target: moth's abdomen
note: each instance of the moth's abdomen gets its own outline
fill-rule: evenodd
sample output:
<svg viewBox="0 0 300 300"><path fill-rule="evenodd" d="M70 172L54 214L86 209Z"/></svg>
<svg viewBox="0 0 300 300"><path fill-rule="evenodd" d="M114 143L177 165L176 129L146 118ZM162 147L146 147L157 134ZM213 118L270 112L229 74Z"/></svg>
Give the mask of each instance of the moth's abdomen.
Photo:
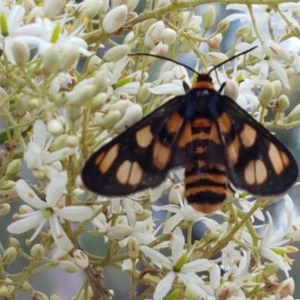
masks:
<svg viewBox="0 0 300 300"><path fill-rule="evenodd" d="M227 196L228 177L227 179L224 151L223 151L219 133L216 124L209 118L196 118L191 122L192 141L195 157L195 162L186 166L185 175L185 196L190 204L192 204L196 209L206 213L210 213L220 207Z"/></svg>

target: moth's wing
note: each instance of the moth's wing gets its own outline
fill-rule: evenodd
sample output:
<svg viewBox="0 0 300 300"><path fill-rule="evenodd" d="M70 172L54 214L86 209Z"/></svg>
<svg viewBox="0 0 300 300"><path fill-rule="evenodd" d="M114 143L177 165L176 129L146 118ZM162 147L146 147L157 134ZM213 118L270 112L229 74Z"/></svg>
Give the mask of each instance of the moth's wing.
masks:
<svg viewBox="0 0 300 300"><path fill-rule="evenodd" d="M245 190L254 195L267 196L282 194L294 183L298 176L298 172L297 163L287 148L273 135L231 99L222 95L222 102L223 111L217 119L217 123L225 150L227 165L227 174L234 187Z"/></svg>
<svg viewBox="0 0 300 300"><path fill-rule="evenodd" d="M85 186L90 190L99 194L116 196L130 194L140 190L158 185L166 176L170 168L181 165L193 160L193 153L189 140L191 137L189 122L185 117L186 103L184 96L178 96L169 101L125 131L95 152L88 160L85 165L82 172L82 179Z"/></svg>

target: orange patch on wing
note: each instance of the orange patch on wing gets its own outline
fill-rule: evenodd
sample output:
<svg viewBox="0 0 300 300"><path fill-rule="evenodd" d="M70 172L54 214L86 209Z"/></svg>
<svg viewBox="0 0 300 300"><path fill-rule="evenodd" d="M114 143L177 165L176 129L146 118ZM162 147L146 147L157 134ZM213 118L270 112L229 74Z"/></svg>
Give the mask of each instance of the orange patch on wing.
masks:
<svg viewBox="0 0 300 300"><path fill-rule="evenodd" d="M125 160L119 167L116 173L116 178L120 184L124 184L135 185L139 183L140 183L143 174L142 169L138 163L134 161L135 162L132 162L128 160Z"/></svg>
<svg viewBox="0 0 300 300"><path fill-rule="evenodd" d="M288 166L290 162L289 159L286 154L279 150L274 143L270 143L268 151L268 155L276 174L279 175L284 171L286 166Z"/></svg>
<svg viewBox="0 0 300 300"><path fill-rule="evenodd" d="M169 147L162 145L159 141L155 141L153 148L153 162L155 166L159 169L164 169L168 163L170 159L171 155L171 151Z"/></svg>
<svg viewBox="0 0 300 300"><path fill-rule="evenodd" d="M246 124L244 124L244 126L240 134L239 135L241 141L244 146L248 148L253 146L253 145L255 142L257 137L257 133L255 129L254 129L250 126Z"/></svg>
<svg viewBox="0 0 300 300"><path fill-rule="evenodd" d="M118 155L119 151L119 146L120 145L116 144L107 151L103 153L102 153L97 157L95 162L98 167L99 171L103 174L105 174L109 169L115 160Z"/></svg>
<svg viewBox="0 0 300 300"><path fill-rule="evenodd" d="M151 131L151 126L149 125L145 127L144 127L137 131L135 135L136 141L138 145L139 146L143 148L144 148L148 147L151 143L154 137Z"/></svg>
<svg viewBox="0 0 300 300"><path fill-rule="evenodd" d="M227 159L229 167L232 167L238 162L239 156L240 143L237 137L237 135L234 140L226 147L226 151Z"/></svg>
<svg viewBox="0 0 300 300"><path fill-rule="evenodd" d="M230 118L227 113L223 112L221 116L219 117L217 121L220 129L221 133L226 134L228 134L231 130L232 126L232 122L231 122Z"/></svg>
<svg viewBox="0 0 300 300"><path fill-rule="evenodd" d="M244 171L244 176L246 183L250 185L261 184L267 180L268 176L267 168L262 160L258 159L259 160L253 160L248 163Z"/></svg>
<svg viewBox="0 0 300 300"><path fill-rule="evenodd" d="M183 121L183 119L179 113L175 112L174 114L169 117L167 122L166 122L165 126L167 133L171 134L176 133L178 132L179 128L180 128Z"/></svg>

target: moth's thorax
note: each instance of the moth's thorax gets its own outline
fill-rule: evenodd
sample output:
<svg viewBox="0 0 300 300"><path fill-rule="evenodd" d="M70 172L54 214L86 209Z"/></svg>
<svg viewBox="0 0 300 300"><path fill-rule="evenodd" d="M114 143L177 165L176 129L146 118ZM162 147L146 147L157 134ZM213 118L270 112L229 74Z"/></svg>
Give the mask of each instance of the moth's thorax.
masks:
<svg viewBox="0 0 300 300"><path fill-rule="evenodd" d="M195 83L194 81L192 88L195 89L214 89L214 86L211 80L208 80L211 78L208 78L204 77L203 80L199 80L199 77L198 79Z"/></svg>

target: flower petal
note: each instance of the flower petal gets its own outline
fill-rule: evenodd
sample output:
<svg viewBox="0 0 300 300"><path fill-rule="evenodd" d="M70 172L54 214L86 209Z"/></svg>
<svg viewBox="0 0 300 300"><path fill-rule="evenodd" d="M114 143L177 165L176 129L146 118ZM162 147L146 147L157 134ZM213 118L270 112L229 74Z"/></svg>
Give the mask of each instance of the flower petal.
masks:
<svg viewBox="0 0 300 300"><path fill-rule="evenodd" d="M76 222L83 222L83 221L88 219L91 218L94 212L91 207L79 206L71 206L69 207L64 207L60 209L57 209L55 210L56 214L65 219Z"/></svg>
<svg viewBox="0 0 300 300"><path fill-rule="evenodd" d="M162 268L162 265L167 268L167 269L172 270L173 267L171 263L168 258L167 258L162 254L161 253L146 246L140 246L140 250L147 256L151 259L152 263L153 263L160 268Z"/></svg>
<svg viewBox="0 0 300 300"><path fill-rule="evenodd" d="M40 210L46 208L47 206L47 204L39 198L31 188L26 182L25 180L21 179L15 183L16 190L21 199L27 203L28 204Z"/></svg>
<svg viewBox="0 0 300 300"><path fill-rule="evenodd" d="M154 300L156 299L158 300L163 299L165 295L169 292L172 287L172 284L176 276L174 272L169 272L157 285L153 296Z"/></svg>
<svg viewBox="0 0 300 300"><path fill-rule="evenodd" d="M49 217L49 221L51 232L51 233L57 246L61 249L68 251L72 249L74 247L71 241L59 223L57 217L55 216L50 218Z"/></svg>
<svg viewBox="0 0 300 300"><path fill-rule="evenodd" d="M43 219L42 214L40 211L37 211L32 213L31 212L30 217L28 213L28 217L18 220L14 222L7 227L8 232L16 234L20 234L25 232L37 226L41 223Z"/></svg>
<svg viewBox="0 0 300 300"><path fill-rule="evenodd" d="M46 200L49 206L54 207L60 199L62 196L67 183L67 173L66 171L58 173L53 179L52 179L47 187L47 191Z"/></svg>

